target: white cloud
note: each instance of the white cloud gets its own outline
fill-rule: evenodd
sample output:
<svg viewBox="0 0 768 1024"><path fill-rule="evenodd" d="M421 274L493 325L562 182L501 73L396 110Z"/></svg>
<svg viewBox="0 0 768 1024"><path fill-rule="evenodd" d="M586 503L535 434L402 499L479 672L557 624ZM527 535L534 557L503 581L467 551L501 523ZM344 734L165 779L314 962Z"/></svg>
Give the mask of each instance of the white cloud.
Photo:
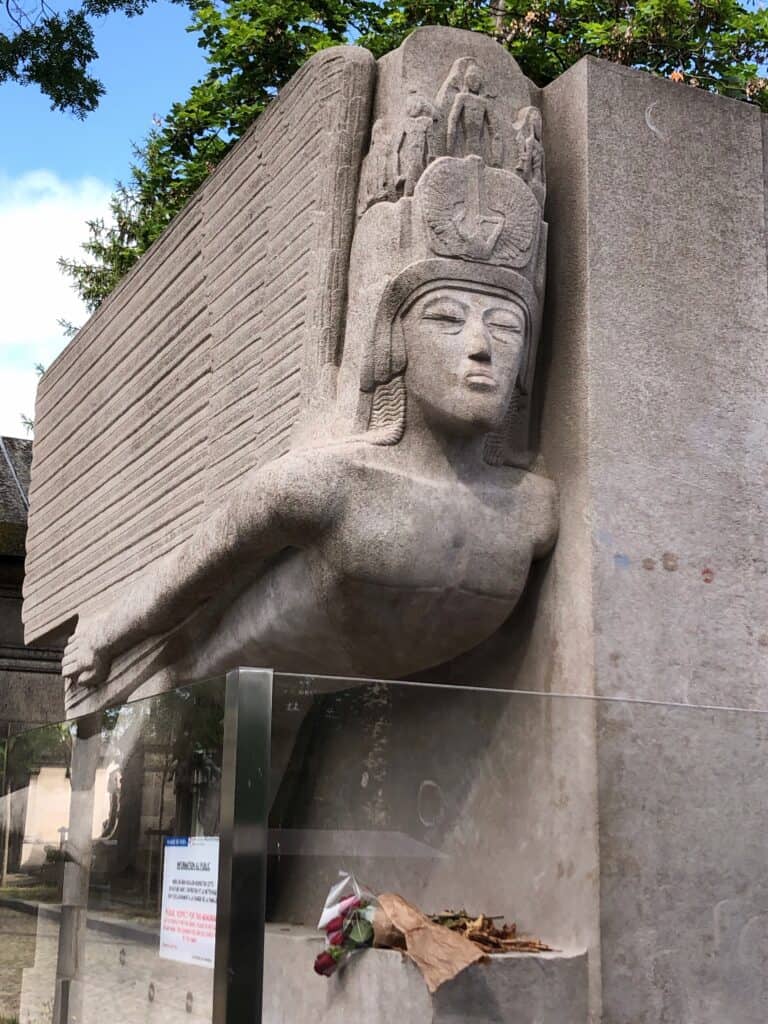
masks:
<svg viewBox="0 0 768 1024"><path fill-rule="evenodd" d="M34 371L14 369L3 365L0 356L0 436L21 437L29 436L23 425L22 416L30 417L33 415L37 377Z"/></svg>
<svg viewBox="0 0 768 1024"><path fill-rule="evenodd" d="M87 317L84 306L56 264L59 257L80 257L80 246L87 236L86 220L106 215L111 186L94 178L85 178L72 182L66 182L50 171L38 170L13 179L0 174L0 291L2 295L2 311L0 315L0 434L24 436L20 414L32 415L37 378L34 367L37 362L47 365L67 343L57 322L61 317L79 326Z"/></svg>

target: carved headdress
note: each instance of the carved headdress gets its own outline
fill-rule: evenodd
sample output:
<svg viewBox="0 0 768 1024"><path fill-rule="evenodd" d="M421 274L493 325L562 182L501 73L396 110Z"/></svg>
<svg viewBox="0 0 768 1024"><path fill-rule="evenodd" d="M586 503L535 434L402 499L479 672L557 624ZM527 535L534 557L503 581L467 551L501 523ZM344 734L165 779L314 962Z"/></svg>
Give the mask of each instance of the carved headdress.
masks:
<svg viewBox="0 0 768 1024"><path fill-rule="evenodd" d="M528 324L528 345L502 435L490 437L485 456L491 461L518 464L527 462L529 406L545 282L546 224L543 219L545 188L540 114L532 103L534 88L522 75L513 59L492 41L471 35L472 48L488 53L460 53L434 85L447 56L442 52L430 66L422 57L415 68L409 63L408 42L418 46L415 33L400 49L381 62L371 147L363 165L358 202L359 219L351 253L348 311L340 396L357 428L379 443L396 443L402 432L407 354L397 322L410 297L432 285L468 284L476 289L512 297L523 307ZM486 91L481 66L500 89L498 97ZM468 34L456 32L456 43L465 49ZM415 84L408 80L416 71L423 79ZM433 79L431 88L423 81L425 74Z"/></svg>

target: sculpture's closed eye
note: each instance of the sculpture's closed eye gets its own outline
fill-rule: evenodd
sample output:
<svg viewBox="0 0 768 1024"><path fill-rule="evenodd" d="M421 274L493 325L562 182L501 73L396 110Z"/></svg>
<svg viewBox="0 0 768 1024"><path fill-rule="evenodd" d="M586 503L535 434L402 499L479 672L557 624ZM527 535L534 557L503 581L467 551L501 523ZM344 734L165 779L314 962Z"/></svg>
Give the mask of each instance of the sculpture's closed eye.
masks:
<svg viewBox="0 0 768 1024"><path fill-rule="evenodd" d="M466 319L462 314L443 311L429 311L422 314L422 319L434 322L455 328L457 330L464 326Z"/></svg>
<svg viewBox="0 0 768 1024"><path fill-rule="evenodd" d="M491 331L493 335L501 340L506 341L518 340L523 336L523 325L516 319L508 319L502 314L492 314L485 322L486 327Z"/></svg>
<svg viewBox="0 0 768 1024"><path fill-rule="evenodd" d="M520 327L516 325L502 324L491 322L487 325L494 335L507 340L517 339L521 337L522 331Z"/></svg>

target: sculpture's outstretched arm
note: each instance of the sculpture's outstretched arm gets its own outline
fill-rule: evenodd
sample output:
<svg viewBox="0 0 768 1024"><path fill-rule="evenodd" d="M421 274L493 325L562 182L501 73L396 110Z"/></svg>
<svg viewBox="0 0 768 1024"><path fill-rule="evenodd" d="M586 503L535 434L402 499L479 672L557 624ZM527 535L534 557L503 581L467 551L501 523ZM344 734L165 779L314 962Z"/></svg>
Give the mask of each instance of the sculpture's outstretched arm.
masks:
<svg viewBox="0 0 768 1024"><path fill-rule="evenodd" d="M248 475L234 495L193 533L187 542L144 573L122 600L99 615L81 619L65 650L62 669L64 675L84 685L97 685L106 679L112 659L146 638L172 629L215 593L222 583L244 574L268 557L288 547L305 547L318 537L333 519L334 510L340 499L328 469L328 460L318 455L298 454L285 456Z"/></svg>

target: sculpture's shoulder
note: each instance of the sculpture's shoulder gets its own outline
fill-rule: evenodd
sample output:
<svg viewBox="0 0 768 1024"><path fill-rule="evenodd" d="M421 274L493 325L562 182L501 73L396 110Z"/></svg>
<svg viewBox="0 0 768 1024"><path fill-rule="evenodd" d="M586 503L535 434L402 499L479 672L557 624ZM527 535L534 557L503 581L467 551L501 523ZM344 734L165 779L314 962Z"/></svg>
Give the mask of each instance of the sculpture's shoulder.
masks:
<svg viewBox="0 0 768 1024"><path fill-rule="evenodd" d="M345 494L343 484L349 461L344 452L333 446L295 448L249 472L241 480L239 489L232 502L232 506L265 507L277 523L291 532L296 530L314 532L314 528L321 530L331 525L340 514Z"/></svg>
<svg viewBox="0 0 768 1024"><path fill-rule="evenodd" d="M536 534L535 557L539 558L549 553L555 543L559 528L559 495L557 487L554 481L537 473L529 472L525 476L535 498L536 518Z"/></svg>
<svg viewBox="0 0 768 1024"><path fill-rule="evenodd" d="M520 513L530 528L534 543L534 558L540 558L551 550L556 540L559 526L559 498L557 486L552 480L538 473L513 467L499 467L490 471L497 476L497 482L507 488L514 489Z"/></svg>

